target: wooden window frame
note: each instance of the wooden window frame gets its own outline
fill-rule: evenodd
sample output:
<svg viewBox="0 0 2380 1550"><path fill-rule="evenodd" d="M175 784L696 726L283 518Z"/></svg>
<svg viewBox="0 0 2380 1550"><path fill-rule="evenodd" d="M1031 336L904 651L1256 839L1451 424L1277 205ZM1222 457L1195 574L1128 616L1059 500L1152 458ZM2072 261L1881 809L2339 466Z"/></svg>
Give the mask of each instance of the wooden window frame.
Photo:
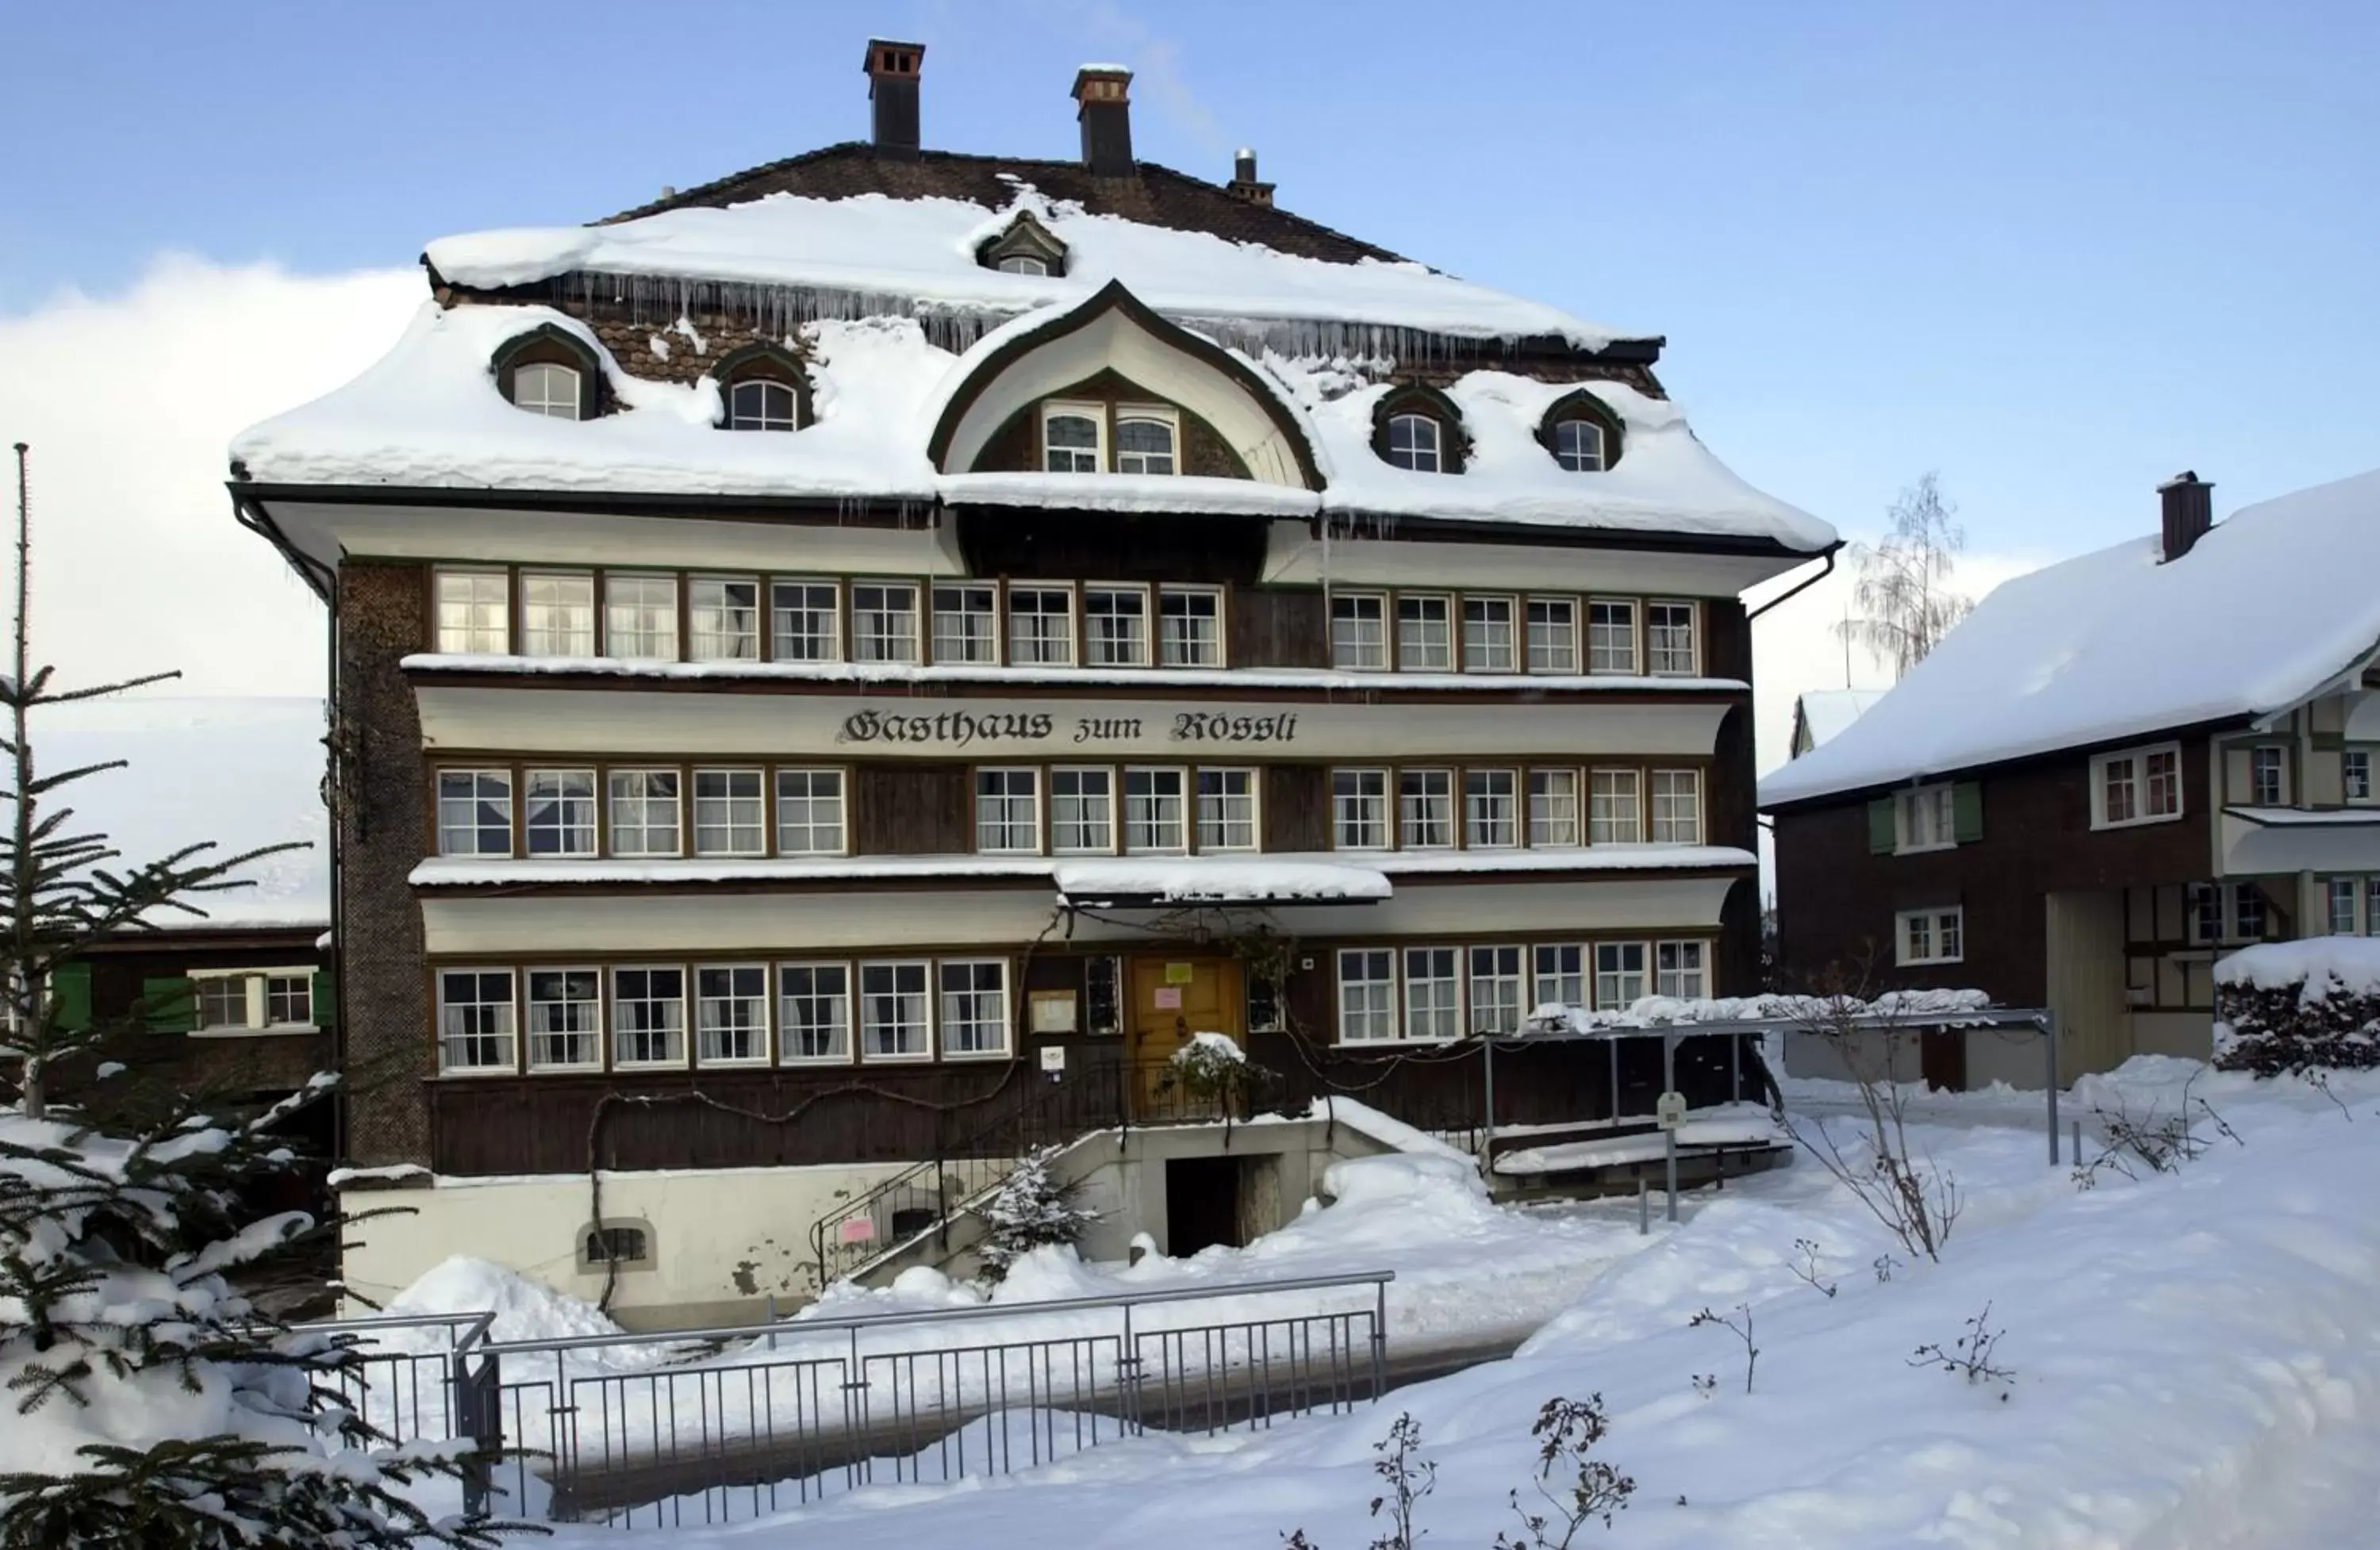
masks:
<svg viewBox="0 0 2380 1550"><path fill-rule="evenodd" d="M2168 741L2093 755L2089 766L2089 818L2092 830L2119 829L2180 821L2186 815L2187 798L2182 774L2181 748L2178 741ZM2148 760L2158 755L2170 756L2173 761L2173 808L2166 813L2149 811L2149 798L2152 787ZM2131 817L2111 817L2110 781L2119 766L2128 767L2133 809Z"/></svg>
<svg viewBox="0 0 2380 1550"><path fill-rule="evenodd" d="M844 633L845 661L865 667L918 667L929 664L929 648L930 634L927 622L929 599L928 581L913 576L856 575L849 578L840 590L844 608ZM910 599L909 656L905 659L863 658L859 655L860 633L856 627L860 611L857 595L862 587L907 589Z"/></svg>
<svg viewBox="0 0 2380 1550"><path fill-rule="evenodd" d="M768 660L772 661L840 662L847 660L846 634L844 614L844 584L841 577L795 575L771 575L766 578L768 600L765 643ZM784 657L778 642L776 589L780 587L825 587L829 593L827 652L823 657Z"/></svg>
<svg viewBox="0 0 2380 1550"><path fill-rule="evenodd" d="M1706 842L1706 803L1704 771L1698 767L1658 767L1646 771L1644 781L1645 842L1657 845L1698 846ZM1662 838L1660 834L1659 794L1655 788L1663 778L1673 780L1684 777L1691 785L1693 839Z"/></svg>
<svg viewBox="0 0 2380 1550"><path fill-rule="evenodd" d="M602 857L608 838L603 800L608 781L601 769L595 764L580 765L540 764L518 767L515 776L517 855L526 860L591 860ZM530 782L540 776L565 777L582 775L589 778L589 847L582 851L535 852L531 844Z"/></svg>
<svg viewBox="0 0 2380 1550"><path fill-rule="evenodd" d="M1924 966L1962 963L1965 938L1962 903L1896 910L1894 919L1895 963L1897 966ZM1921 920L1925 921L1930 950L1925 954L1912 953L1912 925ZM1959 939L1958 951L1946 953L1939 950L1943 939L1942 922L1955 922Z"/></svg>
<svg viewBox="0 0 2380 1550"><path fill-rule="evenodd" d="M970 955L956 954L931 959L930 983L933 1004L932 1047L936 1063L956 1065L1011 1059L1016 1043L1016 975L1013 960L1002 954ZM948 1047L949 1023L941 999L949 993L944 985L945 972L953 967L978 967L995 964L1000 972L1001 1015L999 1020L1000 1040L996 1049L953 1051Z"/></svg>
<svg viewBox="0 0 2380 1550"><path fill-rule="evenodd" d="M691 967L686 962L641 958L608 963L604 966L605 1020L609 1040L607 1071L633 1072L692 1070L694 1055L694 980ZM660 973L674 972L679 975L680 1048L676 1060L625 1060L620 1056L620 975L625 973Z"/></svg>
<svg viewBox="0 0 2380 1550"><path fill-rule="evenodd" d="M431 628L432 650L438 655L496 656L515 654L517 644L517 613L512 568L503 565L456 563L434 565L431 572ZM442 612L446 605L443 588L450 581L469 581L476 595L480 584L493 582L504 617L493 632L503 636L503 647L497 651L450 648ZM464 638L492 632L473 624L463 628ZM464 605L475 611L487 605L485 600L475 595Z"/></svg>
<svg viewBox="0 0 2380 1550"><path fill-rule="evenodd" d="M1645 806L1646 781L1641 766L1587 766L1585 782L1585 810L1584 816L1586 846L1644 844L1649 827ZM1633 835L1627 839L1605 839L1597 837L1595 809L1597 801L1596 781L1602 776L1625 776L1633 785Z"/></svg>
<svg viewBox="0 0 2380 1550"><path fill-rule="evenodd" d="M853 1036L855 1059L861 1066L939 1064L939 978L933 955L865 958L855 961L853 985ZM865 975L869 968L899 968L917 965L924 970L922 1049L914 1053L873 1054L866 1048L867 1027Z"/></svg>
<svg viewBox="0 0 2380 1550"><path fill-rule="evenodd" d="M513 633L517 655L540 659L596 659L601 657L601 587L593 570L540 566L522 566L516 574ZM587 649L583 652L532 649L528 587L537 582L584 582L588 591ZM566 605L544 604L548 608Z"/></svg>
<svg viewBox="0 0 2380 1550"><path fill-rule="evenodd" d="M607 660L683 662L687 646L686 591L684 573L629 567L605 568L601 578L601 595L599 606L599 651ZM660 582L669 586L675 597L673 648L667 655L629 655L619 648L613 620L612 587L619 583Z"/></svg>
<svg viewBox="0 0 2380 1550"><path fill-rule="evenodd" d="M769 766L756 763L730 762L689 766L683 789L686 793L686 854L692 858L709 860L746 860L769 857L772 853L775 840L773 829L773 782ZM699 777L706 774L748 774L756 777L761 806L759 845L753 850L706 851L700 848L699 836L701 827L698 785ZM740 800L731 795L725 801Z"/></svg>
<svg viewBox="0 0 2380 1550"><path fill-rule="evenodd" d="M1231 855L1262 854L1264 850L1263 765L1198 765L1191 770L1190 786L1189 838L1194 854ZM1246 846L1209 846L1204 839L1203 793L1198 790L1200 780L1208 774L1246 776L1250 842Z"/></svg>
<svg viewBox="0 0 2380 1550"><path fill-rule="evenodd" d="M1151 585L1140 583L1090 581L1080 584L1076 599L1080 642L1079 665L1087 670L1148 669L1155 665L1157 657L1157 591ZM1136 595L1140 603L1140 654L1136 660L1121 661L1095 661L1091 660L1092 633L1090 603L1093 593L1112 596Z"/></svg>
<svg viewBox="0 0 2380 1550"><path fill-rule="evenodd" d="M1467 1021L1467 985L1468 955L1464 945L1437 941L1400 942L1394 948L1401 1014L1396 1039L1402 1044L1448 1045L1463 1037ZM1448 954L1451 967L1443 981L1452 989L1452 1032L1446 1034L1415 1034L1413 1025L1415 1000L1413 990L1412 956L1416 953L1442 953ZM1427 975L1425 983L1439 984L1440 976Z"/></svg>
<svg viewBox="0 0 2380 1550"><path fill-rule="evenodd" d="M688 784L685 766L625 763L601 766L600 856L608 859L658 860L684 858L689 854L690 822ZM647 851L622 853L618 849L613 827L619 800L611 786L614 775L649 776L668 774L675 780L677 791L674 798L676 846L669 852ZM655 800L646 795L633 799L642 804Z"/></svg>
<svg viewBox="0 0 2380 1550"><path fill-rule="evenodd" d="M807 859L850 856L852 841L853 770L846 765L806 763L792 763L769 766L764 784L768 854L787 859ZM832 775L836 779L838 810L837 846L832 850L787 851L783 845L784 833L783 777L794 775Z"/></svg>
<svg viewBox="0 0 2380 1550"><path fill-rule="evenodd" d="M1134 472L1135 477L1157 478L1179 478L1184 471L1184 441L1181 412L1174 406L1135 402L1120 402L1111 406L1106 444L1108 454L1104 466L1118 474ZM1126 421L1140 421L1165 425L1171 437L1172 450L1169 455L1172 467L1167 472L1128 471L1123 466L1125 454L1122 446L1122 430Z"/></svg>
<svg viewBox="0 0 2380 1550"><path fill-rule="evenodd" d="M1584 672L1585 607L1583 599L1578 595L1533 593L1524 596L1521 611L1521 661L1524 673L1540 676L1578 676ZM1532 661L1533 648L1529 641L1528 609L1541 604L1564 606L1570 612L1568 665L1560 667L1537 667Z"/></svg>
<svg viewBox="0 0 2380 1550"><path fill-rule="evenodd" d="M1049 854L1046 800L1048 783L1040 765L995 763L973 766L969 769L970 823L973 843L970 854L993 856L1042 855ZM983 804L988 799L981 786L985 776L1012 777L1022 773L1030 779L1030 844L986 848ZM1004 804L1015 800L1014 793L1004 792L995 799ZM1003 818L1002 828L1010 827Z"/></svg>
<svg viewBox="0 0 2380 1550"><path fill-rule="evenodd" d="M1228 625L1228 590L1220 586L1164 584L1156 588L1158 614L1155 621L1152 660L1156 666L1182 671L1219 671L1228 669L1231 663ZM1203 598L1211 600L1215 660L1212 663L1172 663L1164 660L1164 601L1172 597Z"/></svg>
<svg viewBox="0 0 2380 1550"><path fill-rule="evenodd" d="M1113 855L1122 854L1122 781L1120 766L1099 763L1065 763L1048 766L1049 778L1045 782L1045 834L1050 854L1060 856ZM1107 776L1108 844L1102 849L1062 848L1057 845L1055 777L1060 773L1096 772Z"/></svg>
<svg viewBox="0 0 2380 1550"><path fill-rule="evenodd" d="M511 1076L520 1074L524 1055L521 1033L521 988L517 968L505 964L458 963L431 965L431 1030L433 1061L441 1080ZM503 1065L450 1066L447 1061L443 1015L448 1007L445 976L451 974L482 975L504 974L510 986L511 1030L511 1060ZM473 1006L496 1004L474 1001Z"/></svg>
<svg viewBox="0 0 2380 1550"><path fill-rule="evenodd" d="M1104 473L1111 468L1111 436L1108 419L1108 405L1100 401L1051 399L1040 403L1036 418L1039 455L1036 471L1045 476L1051 474L1077 476L1087 473ZM1050 428L1052 420L1062 418L1088 419L1094 428L1093 466L1088 469L1075 467L1057 469L1050 467ZM1082 449L1067 449L1070 454Z"/></svg>
<svg viewBox="0 0 2380 1550"><path fill-rule="evenodd" d="M997 666L1007 662L1006 615L1003 584L997 578L958 577L934 577L926 584L929 661L933 665ZM990 656L984 660L946 657L943 648L941 624L946 612L940 605L939 595L945 588L964 593L982 592L989 595ZM954 617L971 618L963 609Z"/></svg>
<svg viewBox="0 0 2380 1550"><path fill-rule="evenodd" d="M610 1057L609 969L599 963L562 963L529 962L517 968L517 1035L521 1047L520 1069L527 1075L586 1074L606 1071ZM531 1052L530 1040L536 1036L528 1026L533 998L528 994L532 977L543 974L590 974L595 982L593 1042L594 1057L590 1062L540 1063Z"/></svg>
<svg viewBox="0 0 2380 1550"><path fill-rule="evenodd" d="M1333 952L1332 995L1335 1018L1335 1043L1352 1047L1375 1047L1393 1046L1402 1042L1403 1024L1402 961L1395 946L1340 946ZM1387 958L1389 971L1385 979L1366 978L1359 983L1366 985L1385 985L1388 988L1387 1020L1389 1032L1382 1037L1350 1038L1349 1030L1346 964L1349 957L1379 953Z"/></svg>
<svg viewBox="0 0 2380 1550"><path fill-rule="evenodd" d="M1646 677L1644 632L1645 613L1642 599L1594 593L1583 598L1581 646L1585 673L1595 677ZM1624 669L1595 666L1595 610L1598 607L1626 608L1630 614L1631 667Z"/></svg>
<svg viewBox="0 0 2380 1550"><path fill-rule="evenodd" d="M859 1015L856 966L852 960L837 958L791 958L771 960L769 963L772 1025L775 1031L775 1065L790 1069L849 1069L859 1062ZM817 970L836 969L843 973L844 1026L844 1050L841 1056L795 1056L787 1031L789 1025L783 1011L785 970Z"/></svg>
<svg viewBox="0 0 2380 1550"><path fill-rule="evenodd" d="M1453 673L1459 670L1459 599L1454 592L1427 589L1398 590L1394 593L1391 612L1393 625L1389 641L1391 667L1395 672L1428 672ZM1408 661L1402 612L1408 602L1418 604L1438 603L1443 610L1444 663L1426 668Z"/></svg>
<svg viewBox="0 0 2380 1550"><path fill-rule="evenodd" d="M1117 809L1120 854L1129 855L1158 856L1195 854L1195 783L1188 765L1143 762L1120 766ZM1180 782L1177 797L1181 805L1180 821L1182 837L1179 847L1134 846L1131 842L1129 782L1134 774L1169 774L1175 776Z"/></svg>
<svg viewBox="0 0 2380 1550"><path fill-rule="evenodd" d="M1345 851L1354 854L1379 854L1396 850L1400 826L1398 779L1396 767L1390 765L1334 765L1326 767L1326 794L1333 852ZM1376 847L1342 843L1336 785L1341 773L1353 775L1378 775L1381 781L1381 815L1379 825L1383 842Z"/></svg>
<svg viewBox="0 0 2380 1550"><path fill-rule="evenodd" d="M775 1064L776 977L772 962L747 958L715 962L697 962L688 966L687 999L688 1005L687 1037L689 1055L696 1070L767 1068ZM703 1035L701 977L706 973L733 973L743 970L757 970L760 975L760 1021L758 1034L759 1051L756 1056L707 1058L702 1052Z"/></svg>
<svg viewBox="0 0 2380 1550"><path fill-rule="evenodd" d="M1331 669L1352 672L1388 672L1395 671L1395 624L1391 593L1385 589L1341 589L1327 594L1325 612L1328 653ZM1342 600L1357 602L1368 600L1378 606L1379 638L1377 663L1352 664L1340 659L1336 610Z"/></svg>
<svg viewBox="0 0 2380 1550"><path fill-rule="evenodd" d="M757 662L768 660L771 638L773 634L773 603L767 577L753 575L703 571L686 573L686 608L682 658L688 661L715 662ZM694 589L707 586L726 586L747 585L753 588L752 628L750 635L751 655L698 655L695 620Z"/></svg>

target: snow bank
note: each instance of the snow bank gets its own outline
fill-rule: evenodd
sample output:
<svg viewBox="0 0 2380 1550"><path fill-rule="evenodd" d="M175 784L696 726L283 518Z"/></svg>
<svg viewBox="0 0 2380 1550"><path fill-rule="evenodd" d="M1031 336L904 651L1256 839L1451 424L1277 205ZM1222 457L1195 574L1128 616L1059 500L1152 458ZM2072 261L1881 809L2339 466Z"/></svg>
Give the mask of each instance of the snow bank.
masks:
<svg viewBox="0 0 2380 1550"><path fill-rule="evenodd" d="M1512 1523L1509 1492L1524 1488L1536 1458L1528 1428L1549 1396L1601 1394L1612 1425L1597 1454L1635 1478L1634 1502L1596 1543L1628 1547L1820 1544L1834 1550L1901 1550L1919 1544L2125 1550L2221 1550L2366 1544L2374 1506L2369 1461L2380 1445L2380 1344L2371 1339L2370 1288L2380 1276L2380 1126L2363 1118L2380 1096L2380 1077L2360 1072L2339 1079L2355 1121L2313 1090L2217 1073L2197 1084L2241 1134L2174 1176L2104 1180L2087 1193L2042 1162L2037 1132L1998 1125L1915 1125L1912 1137L1960 1180L1972 1203L1940 1265L1900 1265L1880 1282L1869 1264L1893 1245L1823 1169L1782 1169L1693 1200L1687 1221L1609 1262L1574 1305L1511 1359L1400 1390L1389 1405L1260 1433L1123 1447L968 1489L829 1503L765 1524L678 1533L674 1546L766 1550L828 1540L852 1550L950 1543L1002 1547L1062 1540L1156 1550L1273 1543L1293 1527L1324 1545L1362 1544L1375 1534L1373 1446L1399 1409L1416 1417L1438 1484L1419 1512L1433 1544L1483 1544ZM2010 1381L1978 1385L1907 1360L1917 1346L1953 1342L1987 1303ZM1761 1356L1749 1394L1740 1350L1724 1333L1687 1326L1697 1308L1752 1308ZM1399 1206L1319 1211L1275 1238L1289 1238L1339 1215L1388 1233ZM2172 1095L2191 1062L2128 1065L2123 1083ZM1499 1245L1475 1252L1474 1302L1503 1295ZM1814 1242L1827 1297L1795 1276L1796 1239ZM1433 1235L1471 1207L1450 1196Z"/></svg>
<svg viewBox="0 0 2380 1550"><path fill-rule="evenodd" d="M2342 993L2360 995L2380 994L2380 938L2332 936L2255 945L2221 958L2213 968L2216 985L2272 990L2295 990L2310 999Z"/></svg>
<svg viewBox="0 0 2380 1550"><path fill-rule="evenodd" d="M2025 756L2284 709L2336 682L2349 682L2380 639L2380 596L2364 580L2380 563L2380 469L2244 508L2215 527L2177 561L2163 563L2157 538L2138 539L2053 565L1999 586L1885 697L1827 745L1773 772L1760 783L1763 807L1965 770Z"/></svg>
<svg viewBox="0 0 2380 1550"><path fill-rule="evenodd" d="M453 1255L424 1273L385 1305L386 1315L494 1312L488 1338L499 1342L622 1334L624 1329L592 1304L524 1275L482 1259ZM443 1334L431 1334L436 1349L446 1349ZM398 1338L391 1335L383 1343L399 1344Z"/></svg>
<svg viewBox="0 0 2380 1550"><path fill-rule="evenodd" d="M1741 998L1684 999L1645 996L1624 1010L1594 1010L1548 1002L1535 1009L1524 1023L1525 1031L1589 1034L1655 1029L1708 1023L1771 1023L1782 1027L1828 1024L1847 1020L1870 1019L1956 1025L1961 1018L1990 1009L1990 996L1977 989L1920 989L1888 991L1869 1000L1848 997L1767 995Z"/></svg>

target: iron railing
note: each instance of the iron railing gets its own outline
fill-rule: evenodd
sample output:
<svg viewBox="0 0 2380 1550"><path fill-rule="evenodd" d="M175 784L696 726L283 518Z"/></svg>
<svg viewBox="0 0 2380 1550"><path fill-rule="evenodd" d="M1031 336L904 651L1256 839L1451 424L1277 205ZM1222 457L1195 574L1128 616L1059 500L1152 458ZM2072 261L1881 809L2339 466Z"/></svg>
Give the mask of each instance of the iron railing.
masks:
<svg viewBox="0 0 2380 1550"><path fill-rule="evenodd" d="M538 1510L557 1520L675 1526L752 1517L872 1483L949 1482L1011 1472L1152 1431L1211 1434L1318 1412L1342 1412L1378 1397L1386 1381L1386 1290L1391 1271L1032 1303L980 1306L892 1317L805 1320L726 1328L482 1344L456 1360L459 1429L501 1460L500 1511ZM944 1337L988 1321L999 1324L973 1343ZM1266 1301L1287 1294L1305 1301L1286 1310Z"/></svg>
<svg viewBox="0 0 2380 1550"><path fill-rule="evenodd" d="M1004 1180L1021 1158L1040 1147L1068 1144L1098 1131L1145 1126L1245 1121L1282 1103L1286 1086L1278 1075L1250 1066L1221 1091L1192 1090L1171 1061L1094 1060L1053 1082L1038 1083L998 1118L951 1140L938 1140L934 1155L887 1179L812 1223L810 1231L818 1289L858 1272L872 1262L931 1233L945 1241L952 1222Z"/></svg>

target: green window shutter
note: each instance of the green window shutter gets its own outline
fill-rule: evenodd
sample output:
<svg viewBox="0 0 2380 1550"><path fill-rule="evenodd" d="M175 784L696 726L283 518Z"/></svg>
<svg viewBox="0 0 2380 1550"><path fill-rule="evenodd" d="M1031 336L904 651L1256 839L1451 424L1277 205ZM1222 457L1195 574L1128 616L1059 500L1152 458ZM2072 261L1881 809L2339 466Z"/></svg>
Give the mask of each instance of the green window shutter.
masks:
<svg viewBox="0 0 2380 1550"><path fill-rule="evenodd" d="M1957 842L1965 843L1980 841L1983 836L1983 802L1980 782L1958 782L1953 788L1954 836Z"/></svg>
<svg viewBox="0 0 2380 1550"><path fill-rule="evenodd" d="M194 987L190 980L181 976L143 978L141 999L147 1028L159 1032L190 1032L197 1026L197 1010Z"/></svg>
<svg viewBox="0 0 2380 1550"><path fill-rule="evenodd" d="M318 1027L328 1028L335 1026L337 1007L335 975L332 970L318 971L312 977L311 991L313 1021Z"/></svg>
<svg viewBox="0 0 2380 1550"><path fill-rule="evenodd" d="M91 966L83 962L55 965L50 974L47 988L55 1009L55 1025L63 1031L77 1032L89 1029L92 1023Z"/></svg>
<svg viewBox="0 0 2380 1550"><path fill-rule="evenodd" d="M1894 798L1888 796L1872 800L1867 806L1869 849L1874 854L1891 854L1897 847L1897 830Z"/></svg>

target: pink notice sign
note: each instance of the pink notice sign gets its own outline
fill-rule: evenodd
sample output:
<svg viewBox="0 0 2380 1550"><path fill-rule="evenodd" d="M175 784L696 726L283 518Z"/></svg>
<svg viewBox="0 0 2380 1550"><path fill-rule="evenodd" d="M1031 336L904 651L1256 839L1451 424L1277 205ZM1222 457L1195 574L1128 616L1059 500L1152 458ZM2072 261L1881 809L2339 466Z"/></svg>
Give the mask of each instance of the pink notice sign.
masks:
<svg viewBox="0 0 2380 1550"><path fill-rule="evenodd" d="M1180 1010L1183 1005L1183 989L1177 986L1157 987L1154 991L1154 1007L1158 1010Z"/></svg>
<svg viewBox="0 0 2380 1550"><path fill-rule="evenodd" d="M871 1241L876 1236L875 1223L870 1218L862 1217L847 1220L840 1225L839 1241L844 1243L855 1243Z"/></svg>

